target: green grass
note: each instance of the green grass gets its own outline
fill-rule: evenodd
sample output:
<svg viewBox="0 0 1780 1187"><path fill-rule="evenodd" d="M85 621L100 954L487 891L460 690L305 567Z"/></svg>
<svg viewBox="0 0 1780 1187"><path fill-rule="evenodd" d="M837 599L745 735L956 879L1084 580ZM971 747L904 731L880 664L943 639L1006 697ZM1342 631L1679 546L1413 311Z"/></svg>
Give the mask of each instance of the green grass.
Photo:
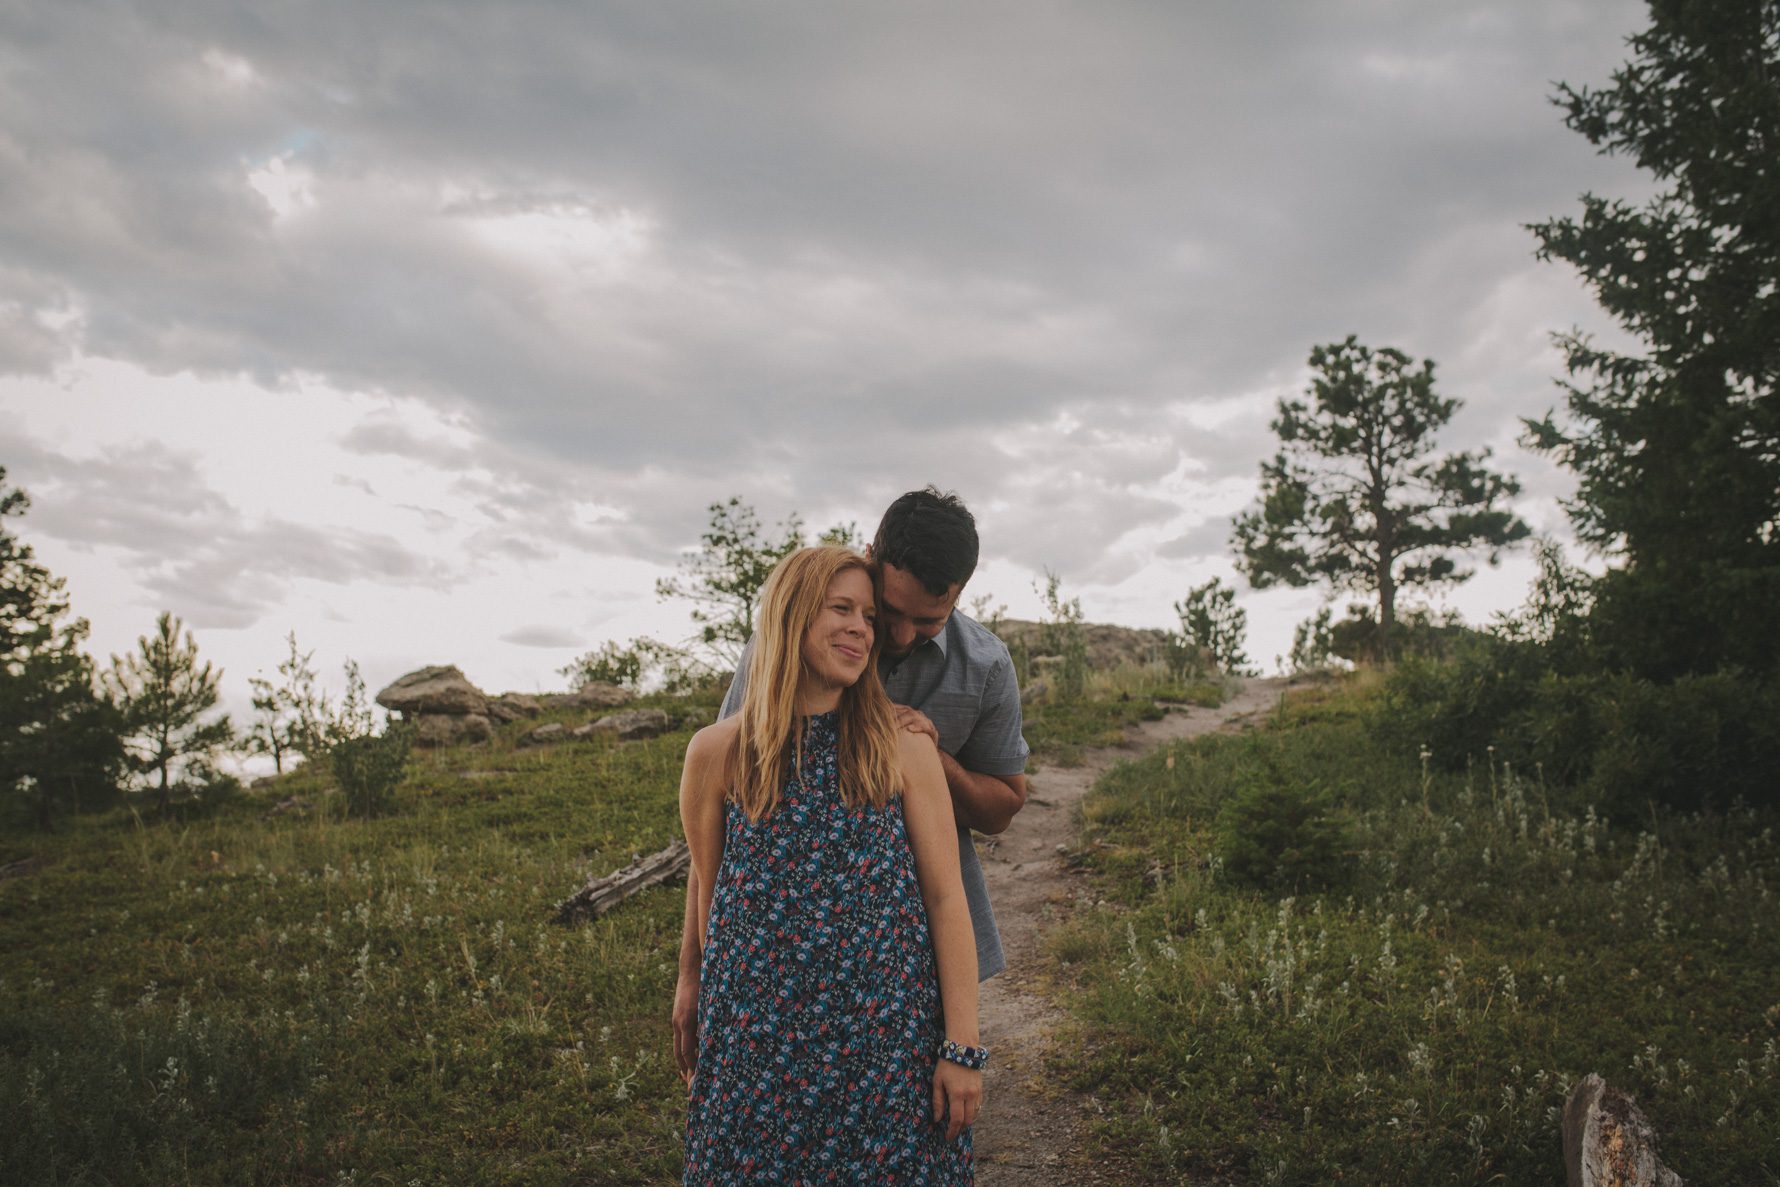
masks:
<svg viewBox="0 0 1780 1187"><path fill-rule="evenodd" d="M1210 708L1222 703L1225 689L1222 679L1174 680L1154 665L1123 667L1090 673L1085 695L1072 701L1048 698L1024 707L1024 734L1037 761L1063 766L1079 765L1083 749L1118 745L1129 727L1164 716L1170 704L1191 704Z"/></svg>
<svg viewBox="0 0 1780 1187"><path fill-rule="evenodd" d="M1655 816L1640 829L1615 831L1565 794L1498 767L1449 776L1425 771L1418 755L1385 751L1368 728L1372 694L1343 689L1289 700L1267 730L1179 745L1111 772L1085 807L1086 857L1112 906L1081 914L1055 938L1053 954L1073 972L1080 1032L1055 1070L1102 1101L1098 1151L1144 1181L1408 1184L1553 1182L1562 1176L1558 1112L1575 1080L1592 1070L1633 1094L1654 1121L1664 1159L1690 1182L1780 1183L1780 844L1773 815ZM1239 886L1221 866L1214 821L1237 788L1258 785L1327 794L1348 845L1296 896Z"/></svg>
<svg viewBox="0 0 1780 1187"><path fill-rule="evenodd" d="M684 1096L672 1068L667 1023L683 898L673 886L648 892L599 922L566 929L549 922L552 907L592 873L605 873L677 836L676 787L689 728L649 742L513 749L515 736L536 722L507 727L491 746L415 754L388 817L346 820L333 809L267 819L259 793L185 819L139 822L126 812L75 820L58 835L8 838L13 855L41 858L38 871L0 884L0 1113L0 1180L9 1183L675 1183ZM297 773L272 791L321 801L322 777Z"/></svg>

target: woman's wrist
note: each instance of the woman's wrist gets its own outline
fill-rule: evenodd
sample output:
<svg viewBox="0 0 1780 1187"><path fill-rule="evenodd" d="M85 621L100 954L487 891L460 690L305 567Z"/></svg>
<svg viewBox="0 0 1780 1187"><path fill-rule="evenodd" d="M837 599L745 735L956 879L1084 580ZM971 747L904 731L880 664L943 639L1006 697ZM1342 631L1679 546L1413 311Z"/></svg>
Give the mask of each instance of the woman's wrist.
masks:
<svg viewBox="0 0 1780 1187"><path fill-rule="evenodd" d="M941 1043L937 1054L939 1058L972 1070L980 1070L986 1065L989 1055L988 1048L977 1045L961 1043L951 1039L946 1039Z"/></svg>

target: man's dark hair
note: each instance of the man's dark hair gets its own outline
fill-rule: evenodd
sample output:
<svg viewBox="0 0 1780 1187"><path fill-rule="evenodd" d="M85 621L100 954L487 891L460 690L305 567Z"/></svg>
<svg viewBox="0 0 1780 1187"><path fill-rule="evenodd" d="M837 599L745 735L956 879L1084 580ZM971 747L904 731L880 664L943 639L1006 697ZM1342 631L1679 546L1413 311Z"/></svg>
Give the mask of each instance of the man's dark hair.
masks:
<svg viewBox="0 0 1780 1187"><path fill-rule="evenodd" d="M872 556L879 563L892 565L914 576L931 596L944 596L952 586L966 584L977 564L979 547L974 518L955 493L943 492L931 486L899 496L886 510L872 542Z"/></svg>

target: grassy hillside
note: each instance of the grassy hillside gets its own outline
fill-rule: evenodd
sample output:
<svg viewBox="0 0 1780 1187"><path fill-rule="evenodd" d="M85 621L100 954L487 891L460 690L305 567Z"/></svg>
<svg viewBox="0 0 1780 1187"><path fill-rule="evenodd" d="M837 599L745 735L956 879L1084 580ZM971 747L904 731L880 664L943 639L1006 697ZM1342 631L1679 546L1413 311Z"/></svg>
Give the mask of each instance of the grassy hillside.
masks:
<svg viewBox="0 0 1780 1187"><path fill-rule="evenodd" d="M1573 1082L1593 1070L1635 1095L1658 1127L1665 1159L1692 1183L1780 1183L1780 847L1772 814L1654 815L1639 827L1609 828L1587 806L1482 758L1470 772L1444 776L1424 757L1375 742L1373 693L1353 687L1293 699L1263 731L1181 745L1113 771L1086 806L1084 855L1111 906L1080 916L1058 939L1054 952L1075 974L1082 1031L1057 1070L1102 1101L1101 1148L1144 1180L1317 1184L1534 1183L1561 1177L1558 1113Z"/></svg>
<svg viewBox="0 0 1780 1187"><path fill-rule="evenodd" d="M516 725L489 747L415 754L390 817L349 822L329 811L266 818L263 797L227 804L200 818L138 824L128 814L77 821L67 833L24 842L44 864L34 873L0 883L0 1111L0 1181L11 1183L183 1182L665 1183L678 1180L681 1105L665 1027L682 900L671 889L652 892L601 922L567 929L548 922L550 908L592 872L605 873L678 834L675 794L688 729L648 742L513 750ZM296 774L274 790L323 802L320 778ZM715 705L674 703L671 711L708 719Z"/></svg>
<svg viewBox="0 0 1780 1187"><path fill-rule="evenodd" d="M35 869L0 883L0 1114L0 1183L677 1183L684 1096L671 1064L668 1023L683 896L678 886L647 892L599 922L564 929L548 921L552 906L592 874L605 874L678 835L676 789L687 737L716 711L709 697L659 701L684 727L659 739L617 746L604 739L528 750L512 744L534 721L507 727L489 746L414 753L391 815L370 821L342 819L321 775L294 774L267 791L181 819L139 821L128 813L77 819L61 834L9 836L0 861L33 858ZM1040 761L1068 761L1081 746L1116 739L1121 725L1158 712L1152 697L1195 691L1101 682L1097 702L1033 708L1028 726ZM266 815L271 803L294 794L312 802L309 815Z"/></svg>

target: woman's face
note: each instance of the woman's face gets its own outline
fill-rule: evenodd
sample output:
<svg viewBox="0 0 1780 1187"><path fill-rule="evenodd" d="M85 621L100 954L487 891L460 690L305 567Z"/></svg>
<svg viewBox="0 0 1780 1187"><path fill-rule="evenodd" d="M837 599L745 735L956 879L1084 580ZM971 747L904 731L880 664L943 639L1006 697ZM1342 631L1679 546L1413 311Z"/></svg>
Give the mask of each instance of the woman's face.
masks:
<svg viewBox="0 0 1780 1187"><path fill-rule="evenodd" d="M849 687L860 678L869 659L874 635L875 607L872 582L862 569L849 569L836 576L829 586L822 606L806 632L802 644L802 660L807 675L830 687Z"/></svg>

